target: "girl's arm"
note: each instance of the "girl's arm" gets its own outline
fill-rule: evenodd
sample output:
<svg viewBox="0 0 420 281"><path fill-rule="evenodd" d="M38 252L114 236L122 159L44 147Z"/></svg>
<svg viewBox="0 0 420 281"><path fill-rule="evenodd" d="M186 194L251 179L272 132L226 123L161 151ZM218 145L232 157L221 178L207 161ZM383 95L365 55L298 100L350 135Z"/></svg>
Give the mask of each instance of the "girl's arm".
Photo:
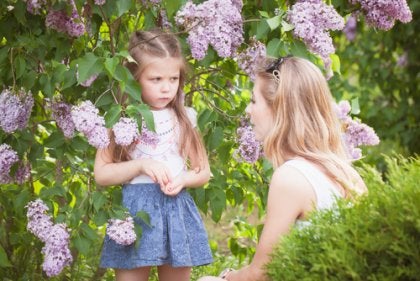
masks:
<svg viewBox="0 0 420 281"><path fill-rule="evenodd" d="M151 177L156 182L163 186L167 184L170 180L170 173L164 164L151 159L138 159L115 163L112 161L112 157L108 149L99 149L96 154L94 169L94 173L95 179L98 184L103 186L118 185L128 182L135 177L141 174L145 174Z"/></svg>
<svg viewBox="0 0 420 281"><path fill-rule="evenodd" d="M259 242L257 246L255 255L251 263L247 266L239 270L228 273L227 280L232 281L247 281L266 280L265 271L264 266L270 261L273 250L279 242L281 237L289 232L298 218L302 216L312 208L315 197L314 191L310 185L296 169L290 167L284 166L277 169L273 175L269 189L267 207L267 212L264 227Z"/></svg>

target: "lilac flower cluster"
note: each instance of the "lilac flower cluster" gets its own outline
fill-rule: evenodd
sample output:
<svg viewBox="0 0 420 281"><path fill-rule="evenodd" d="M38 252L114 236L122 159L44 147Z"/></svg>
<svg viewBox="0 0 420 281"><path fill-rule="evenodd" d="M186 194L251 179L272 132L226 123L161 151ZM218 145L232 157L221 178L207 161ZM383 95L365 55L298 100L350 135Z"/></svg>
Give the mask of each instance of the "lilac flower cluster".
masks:
<svg viewBox="0 0 420 281"><path fill-rule="evenodd" d="M142 142L151 146L156 146L159 142L159 138L158 134L148 129L144 122L143 121L142 126L140 138L141 142Z"/></svg>
<svg viewBox="0 0 420 281"><path fill-rule="evenodd" d="M175 19L177 25L185 28L189 33L187 41L191 49L192 56L199 61L205 57L209 44L214 48L220 57L233 57L237 48L243 43L243 23L241 15L242 1L238 0L233 1L229 0L209 0L197 5L193 4L192 1L188 1L184 7L177 12Z"/></svg>
<svg viewBox="0 0 420 281"><path fill-rule="evenodd" d="M62 130L65 137L67 138L71 138L74 136L75 130L75 125L72 119L71 110L71 105L68 104L64 102L56 102L56 101L51 104L52 116L52 117L56 122L58 127Z"/></svg>
<svg viewBox="0 0 420 281"><path fill-rule="evenodd" d="M143 5L148 7L151 6L158 6L156 5L160 4L161 0L141 0L141 1Z"/></svg>
<svg viewBox="0 0 420 281"><path fill-rule="evenodd" d="M108 223L107 231L106 232L109 237L117 243L121 245L130 245L136 241L136 234L134 230L134 221L132 217L128 216L125 220L115 219L110 219Z"/></svg>
<svg viewBox="0 0 420 281"><path fill-rule="evenodd" d="M27 7L27 11L32 14L39 14L42 7L46 5L46 0L26 0Z"/></svg>
<svg viewBox="0 0 420 281"><path fill-rule="evenodd" d="M343 31L346 37L349 41L353 41L356 37L357 29L357 18L356 14L351 14L347 20L347 21L344 28L343 27Z"/></svg>
<svg viewBox="0 0 420 281"><path fill-rule="evenodd" d="M359 146L363 145L367 145L371 146L379 144L379 139L374 130L374 129L363 123L358 120L353 120L350 115L351 107L349 102L344 100L339 102L336 106L336 112L338 117L343 125L344 131L344 141L349 154L353 160L359 160L362 156L362 152Z"/></svg>
<svg viewBox="0 0 420 281"><path fill-rule="evenodd" d="M395 24L395 20L398 20L404 23L410 22L412 19L412 14L410 9L407 4L406 0L348 0L353 4L360 3L363 13L365 14L366 20L371 26L384 30L388 30L392 28Z"/></svg>
<svg viewBox="0 0 420 281"><path fill-rule="evenodd" d="M28 181L31 175L31 166L29 162L20 161L17 169L14 176L16 184L22 184L27 181Z"/></svg>
<svg viewBox="0 0 420 281"><path fill-rule="evenodd" d="M16 94L12 93L12 90L6 89L1 92L0 97L0 127L7 133L12 133L17 130L25 128L31 114L34 103L33 97L30 91L26 92L22 89Z"/></svg>
<svg viewBox="0 0 420 281"><path fill-rule="evenodd" d="M26 207L27 209L27 216L28 220L27 229L37 237L45 244L42 250L44 257L44 261L42 265L43 269L49 277L56 276L62 271L65 266L70 265L73 260L69 247L69 234L65 224L53 224L51 216L47 215L48 208L41 199L36 200L28 203Z"/></svg>
<svg viewBox="0 0 420 281"><path fill-rule="evenodd" d="M257 40L253 37L251 38L249 47L237 55L237 61L238 65L251 79L253 82L255 79L255 75L257 68L258 64L260 63L261 59L265 57L266 53L266 46L262 43Z"/></svg>
<svg viewBox="0 0 420 281"><path fill-rule="evenodd" d="M82 133L87 137L89 143L93 146L97 148L106 148L109 144L109 139L108 132L105 126L105 122L103 117L98 115L99 111L92 103L90 100L82 102L79 106L73 106L71 110L71 116L77 130Z"/></svg>
<svg viewBox="0 0 420 281"><path fill-rule="evenodd" d="M244 161L250 163L255 163L262 155L262 149L261 142L255 139L255 135L250 124L248 120L244 119L241 121L241 125L237 129L237 133L239 145L238 149L235 152L235 158L240 161Z"/></svg>
<svg viewBox="0 0 420 281"><path fill-rule="evenodd" d="M115 137L115 141L117 145L127 146L134 142L139 136L139 132L138 128L137 123L134 119L130 118L123 117L114 125L112 129L114 133Z"/></svg>
<svg viewBox="0 0 420 281"><path fill-rule="evenodd" d="M13 180L12 179L10 175L10 171L12 166L19 161L18 155L17 154L9 145L4 143L0 145L0 183L3 184L9 183Z"/></svg>
<svg viewBox="0 0 420 281"><path fill-rule="evenodd" d="M54 29L59 32L65 33L73 37L79 37L83 35L85 31L85 26L80 17L77 10L74 0L67 0L72 9L71 14L72 15L68 15L66 9L60 10L56 10L50 9L46 18L46 26L49 28Z"/></svg>
<svg viewBox="0 0 420 281"><path fill-rule="evenodd" d="M96 0L94 1L95 5L103 6L101 5L104 5L106 2L106 0Z"/></svg>
<svg viewBox="0 0 420 281"><path fill-rule="evenodd" d="M288 12L288 20L295 26L293 34L299 38L301 38L311 52L320 56L324 62L326 69L329 69L331 64L330 54L334 54L335 50L333 43L328 31L331 30L342 30L344 27L344 20L331 5L326 4L320 0L311 0L309 1L301 1L294 4Z"/></svg>

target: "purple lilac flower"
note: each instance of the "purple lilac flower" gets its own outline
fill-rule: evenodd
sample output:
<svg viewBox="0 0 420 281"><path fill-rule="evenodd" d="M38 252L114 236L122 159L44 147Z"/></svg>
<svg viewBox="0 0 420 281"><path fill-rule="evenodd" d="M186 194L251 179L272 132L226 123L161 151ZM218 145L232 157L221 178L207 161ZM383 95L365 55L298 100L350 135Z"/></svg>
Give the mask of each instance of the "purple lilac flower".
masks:
<svg viewBox="0 0 420 281"><path fill-rule="evenodd" d="M101 6L105 4L106 0L96 0L94 1L95 5L97 5Z"/></svg>
<svg viewBox="0 0 420 281"><path fill-rule="evenodd" d="M10 170L13 165L19 161L18 155L17 154L9 145L4 143L0 145L0 183L2 184L6 184L12 182L12 179L10 175Z"/></svg>
<svg viewBox="0 0 420 281"><path fill-rule="evenodd" d="M31 175L31 166L29 162L20 161L19 165L16 171L14 176L15 180L16 183L21 184L22 184L29 180L29 179Z"/></svg>
<svg viewBox="0 0 420 281"><path fill-rule="evenodd" d="M80 85L82 85L84 87L90 87L95 80L96 80L99 75L100 74L95 74L93 75L86 80L80 83ZM78 73L77 74L78 76Z"/></svg>
<svg viewBox="0 0 420 281"><path fill-rule="evenodd" d="M142 126L140 138L140 141L145 144L152 146L156 146L159 142L159 138L158 134L152 131L150 131L144 123L143 121Z"/></svg>
<svg viewBox="0 0 420 281"><path fill-rule="evenodd" d="M44 202L40 199L35 200L30 202L24 207L27 208L27 216L28 220L27 229L38 238L43 242L46 242L51 229L53 225L51 216L46 213L49 209Z"/></svg>
<svg viewBox="0 0 420 281"><path fill-rule="evenodd" d="M365 15L367 23L374 27L384 30L388 30L392 28L395 24L395 20L398 20L404 23L409 23L412 19L412 14L410 9L407 4L406 0L348 0L353 4L360 3L362 10Z"/></svg>
<svg viewBox="0 0 420 281"><path fill-rule="evenodd" d="M241 126L237 128L237 133L239 145L238 149L235 152L239 159L245 161L249 163L255 163L259 159L262 154L261 142L255 139L255 134L252 129L252 127L247 120L241 120Z"/></svg>
<svg viewBox="0 0 420 281"><path fill-rule="evenodd" d="M46 18L46 26L49 28L54 29L59 32L66 33L73 37L79 37L83 35L85 31L85 26L82 21L78 13L77 8L73 0L68 0L68 4L73 8L70 16L65 9L61 10L56 10L50 9Z"/></svg>
<svg viewBox="0 0 420 281"><path fill-rule="evenodd" d="M75 125L72 119L71 112L71 105L64 102L53 102L51 105L52 114L52 118L56 121L57 125L62 131L65 137L67 138L71 138L74 136L75 130Z"/></svg>
<svg viewBox="0 0 420 281"><path fill-rule="evenodd" d="M310 0L312 1L299 2L295 3L288 12L288 19L295 27L293 33L296 37L301 38L311 52L320 56L324 62L325 68L328 70L331 64L330 54L334 54L335 50L332 40L329 34L328 30L342 30L344 27L344 20L331 5L326 4L320 0Z"/></svg>
<svg viewBox="0 0 420 281"><path fill-rule="evenodd" d="M92 103L90 100L82 102L79 106L73 106L71 112L72 119L74 123L77 130L82 133L86 136L90 144L97 148L106 148L109 144L109 138L107 130L105 127L105 122L103 117L98 115L99 111Z"/></svg>
<svg viewBox="0 0 420 281"><path fill-rule="evenodd" d="M40 14L40 9L41 11L42 7L46 5L46 0L26 0L27 7L27 11L32 14Z"/></svg>
<svg viewBox="0 0 420 281"><path fill-rule="evenodd" d="M408 53L405 51L402 55L398 57L396 65L400 67L406 67L408 64Z"/></svg>
<svg viewBox="0 0 420 281"><path fill-rule="evenodd" d="M167 10L161 9L160 8L159 15L159 20L160 24L159 25L164 29L170 30L172 27L172 25L168 18L166 11Z"/></svg>
<svg viewBox="0 0 420 281"><path fill-rule="evenodd" d="M44 272L46 272L47 276L50 277L58 275L62 271L65 266L70 265L73 260L71 253L68 246L69 242L69 234L65 224L56 224L51 227L50 232L44 247L43 247L42 251L44 255L44 261L42 265Z"/></svg>
<svg viewBox="0 0 420 281"><path fill-rule="evenodd" d="M250 77L253 82L255 79L255 75L258 65L262 58L264 58L266 54L266 46L254 38L252 38L249 47L242 52L238 54L237 59L238 66Z"/></svg>
<svg viewBox="0 0 420 281"><path fill-rule="evenodd" d="M242 1L236 0L232 2L231 0L209 0L197 5L193 4L192 1L188 1L184 7L177 12L175 19L177 25L185 28L189 33L187 41L191 49L192 56L199 61L204 58L206 54L209 44L213 47L220 57L233 57L237 48L243 43L243 23L241 13Z"/></svg>
<svg viewBox="0 0 420 281"><path fill-rule="evenodd" d="M357 28L357 17L355 14L351 14L348 18L344 28L343 27L343 32L344 32L347 39L347 40L352 41L356 38Z"/></svg>
<svg viewBox="0 0 420 281"><path fill-rule="evenodd" d="M362 152L359 146L363 145L367 145L371 146L379 144L379 139L374 130L374 129L363 123L358 120L353 120L350 115L351 107L349 101L344 100L336 104L335 107L336 113L342 124L344 131L343 140L349 155L353 160L359 160L362 156Z"/></svg>
<svg viewBox="0 0 420 281"><path fill-rule="evenodd" d="M112 129L114 133L115 137L115 141L117 145L127 146L134 142L139 136L139 132L137 123L134 119L130 118L123 117L114 125Z"/></svg>
<svg viewBox="0 0 420 281"><path fill-rule="evenodd" d="M134 221L132 217L128 216L125 220L115 219L110 219L108 225L107 230L106 232L109 237L117 243L121 245L130 245L136 241L136 234L134 230Z"/></svg>
<svg viewBox="0 0 420 281"><path fill-rule="evenodd" d="M7 133L12 133L18 129L22 129L26 127L34 104L34 100L31 91L26 92L22 89L15 95L8 89L4 89L0 95L0 127Z"/></svg>

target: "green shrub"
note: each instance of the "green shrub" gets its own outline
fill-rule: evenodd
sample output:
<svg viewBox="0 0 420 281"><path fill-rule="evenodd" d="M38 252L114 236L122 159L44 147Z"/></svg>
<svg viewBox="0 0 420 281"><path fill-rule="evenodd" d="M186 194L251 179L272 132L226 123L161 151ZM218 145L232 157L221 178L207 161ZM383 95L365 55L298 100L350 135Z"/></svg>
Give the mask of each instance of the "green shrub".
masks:
<svg viewBox="0 0 420 281"><path fill-rule="evenodd" d="M420 158L409 159L398 157L386 159L388 170L383 179L375 169L365 166L362 172L370 193L353 204L346 202L339 202L338 209L331 211L314 213L311 219L312 224L306 228L300 230L295 229L281 241L279 247L275 250L272 260L267 267L268 274L272 280L312 280L393 280L420 280Z"/></svg>

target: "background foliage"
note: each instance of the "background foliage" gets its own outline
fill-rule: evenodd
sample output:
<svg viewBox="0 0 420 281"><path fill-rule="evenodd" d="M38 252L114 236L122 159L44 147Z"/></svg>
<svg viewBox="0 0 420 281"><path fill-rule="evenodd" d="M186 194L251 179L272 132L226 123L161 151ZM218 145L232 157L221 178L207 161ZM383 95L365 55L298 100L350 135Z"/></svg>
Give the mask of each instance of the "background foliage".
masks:
<svg viewBox="0 0 420 281"><path fill-rule="evenodd" d="M108 218L121 215L120 200L120 187L103 188L96 185L92 173L95 150L81 134L67 140L52 118L48 100L58 99L75 105L84 100L92 100L104 116L109 127L122 115L136 115L147 112L147 108L140 104L138 86L121 63L127 57L126 46L131 32L138 29L147 29L161 25L160 8L165 9L175 32L179 33L192 71L185 89L186 103L194 106L199 113L198 123L208 149L213 177L207 187L191 191L198 206L215 221L219 221L228 206L244 206L244 213L264 211L267 182L273 170L265 160L252 164L238 162L232 156L237 145L235 133L249 98L252 83L232 59L221 59L211 47L202 61L192 59L186 40L187 34L174 25L174 15L186 0L166 0L157 6L134 0L107 1L103 7L95 6L92 1L76 0L76 7L90 23L89 31L77 39L45 27L45 14L34 15L26 11L26 2L19 0L8 0L0 2L0 83L3 89L24 89L33 93L35 104L27 127L10 135L0 130L0 142L9 144L18 153L19 158L31 162L31 178L25 184L1 184L0 191L0 274L6 280L41 280L45 278L42 271L42 244L26 230L26 211L24 207L31 200L42 198L48 205L56 223L65 222L71 230L71 246L74 262L56 279L81 280L94 280L112 278L112 274L98 268L99 251ZM379 154L395 150L405 155L419 153L419 58L418 17L420 10L419 1L408 1L413 13L413 22L404 25L399 23L389 32L375 30L367 26L362 19L358 22L356 39L350 43L341 31L332 34L337 51L333 61L334 76L329 82L336 99L356 100L360 106L360 118L375 129L382 141L380 147L366 149L364 161L377 164L380 169L386 169ZM244 35L246 43L254 36L266 45L268 54L276 57L289 54L305 57L323 67L320 59L309 52L301 41L294 38L284 16L276 17L275 10L286 11L294 1L279 1L243 1ZM259 229L249 225L246 220L237 219L228 244L231 253L241 261L251 258L254 248L242 242L244 237L256 242ZM352 11L346 0L328 1L346 18ZM122 90L129 95L132 106L116 103L115 97ZM55 7L66 7L68 1L50 0L49 4ZM95 74L99 75L90 87L80 85ZM213 243L213 249L217 253L217 244Z"/></svg>

